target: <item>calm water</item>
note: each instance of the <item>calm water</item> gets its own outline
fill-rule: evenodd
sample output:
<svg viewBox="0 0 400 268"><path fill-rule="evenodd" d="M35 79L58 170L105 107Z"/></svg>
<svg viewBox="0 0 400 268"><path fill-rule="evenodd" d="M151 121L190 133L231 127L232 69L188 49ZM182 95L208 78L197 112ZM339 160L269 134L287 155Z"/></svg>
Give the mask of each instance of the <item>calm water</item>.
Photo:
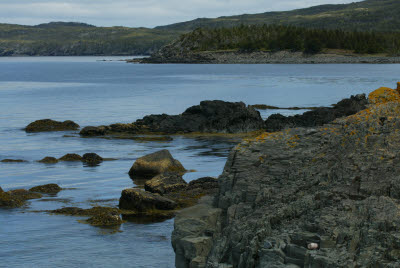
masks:
<svg viewBox="0 0 400 268"><path fill-rule="evenodd" d="M243 101L248 104L266 104L280 106L319 106L328 105L352 94L367 93L380 86L393 87L400 78L400 65L146 65L128 64L118 61L101 61L104 57L63 57L41 58L0 58L0 158L24 159L31 162L19 164L0 164L0 186L5 190L30 187L47 183L57 183L64 188L69 188L52 197L32 201L26 208L11 210L0 210L0 267L174 267L174 255L169 242L174 220L150 224L124 223L117 234L109 234L106 230L79 223L76 217L49 215L35 210L55 209L65 206L89 207L93 205L117 205L121 190L134 185L126 174L135 159L145 154L166 148L188 169L198 170L185 176L188 181L204 176L217 176L221 173L229 149L234 144L226 140L176 137L169 143L144 143L127 140L113 140L80 138L73 132L27 134L21 129L34 120L48 118L59 120L73 120L82 126L130 122L152 113L177 114L205 99L218 99L230 101ZM83 154L87 152L95 152L104 157L117 158L117 161L105 162L96 167L86 167L79 163L60 163L52 166L33 162L47 156L59 157L67 153ZM276 111L263 112L264 117ZM287 114L293 111L280 111Z"/></svg>

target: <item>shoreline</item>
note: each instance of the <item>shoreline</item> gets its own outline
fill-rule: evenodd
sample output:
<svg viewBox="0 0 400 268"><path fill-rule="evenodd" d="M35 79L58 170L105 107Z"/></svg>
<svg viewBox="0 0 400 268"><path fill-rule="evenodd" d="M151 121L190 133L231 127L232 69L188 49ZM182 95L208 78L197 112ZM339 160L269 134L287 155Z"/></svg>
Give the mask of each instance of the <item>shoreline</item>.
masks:
<svg viewBox="0 0 400 268"><path fill-rule="evenodd" d="M126 61L129 63L162 64L248 64L395 64L400 63L400 56L365 55L360 56L353 53L346 53L324 52L313 55L307 55L300 52L278 51L280 52L252 52L222 51L215 52L192 52L181 54L170 53L166 54L158 53L148 58L142 59L134 59Z"/></svg>

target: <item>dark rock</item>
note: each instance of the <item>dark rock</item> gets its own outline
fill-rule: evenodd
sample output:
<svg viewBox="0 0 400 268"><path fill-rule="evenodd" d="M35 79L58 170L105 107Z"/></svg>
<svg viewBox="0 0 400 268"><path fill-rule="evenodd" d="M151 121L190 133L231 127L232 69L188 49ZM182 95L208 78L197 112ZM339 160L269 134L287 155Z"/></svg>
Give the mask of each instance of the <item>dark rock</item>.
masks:
<svg viewBox="0 0 400 268"><path fill-rule="evenodd" d="M146 192L139 189L135 189L127 189L123 190L119 202L119 208L122 209L131 210L140 212L144 212L154 210L171 210L176 208L176 203L171 200L152 193Z"/></svg>
<svg viewBox="0 0 400 268"><path fill-rule="evenodd" d="M44 159L37 161L41 163L52 164L58 163L58 159L57 159L54 157L44 157L46 158L42 158Z"/></svg>
<svg viewBox="0 0 400 268"><path fill-rule="evenodd" d="M4 191L0 186L0 193L3 193Z"/></svg>
<svg viewBox="0 0 400 268"><path fill-rule="evenodd" d="M59 161L82 161L82 156L81 156L77 154L67 154L62 157L60 159L59 157Z"/></svg>
<svg viewBox="0 0 400 268"><path fill-rule="evenodd" d="M87 126L82 129L79 134L82 136L102 136L106 134L106 127L102 126L98 127L91 126Z"/></svg>
<svg viewBox="0 0 400 268"><path fill-rule="evenodd" d="M4 192L0 192L0 208L15 208L23 206L25 204L25 200L22 199L11 195L11 194Z"/></svg>
<svg viewBox="0 0 400 268"><path fill-rule="evenodd" d="M20 163L27 162L26 160L16 159L4 159L0 161L0 162L5 163Z"/></svg>
<svg viewBox="0 0 400 268"><path fill-rule="evenodd" d="M7 193L11 195L11 196L19 199L25 201L25 200L36 199L42 198L42 195L39 193L30 192L30 191L23 189L15 189L17 190L8 191Z"/></svg>
<svg viewBox="0 0 400 268"><path fill-rule="evenodd" d="M59 185L55 184L45 184L47 185L42 185L34 187L28 190L31 192L46 193L52 194L55 194L61 191L62 189Z"/></svg>
<svg viewBox="0 0 400 268"><path fill-rule="evenodd" d="M153 193L157 193L162 195L166 193L178 191L186 188L187 184L183 179L181 175L177 174L165 173L156 176L150 180L146 181L145 186L145 190Z"/></svg>
<svg viewBox="0 0 400 268"><path fill-rule="evenodd" d="M107 213L103 214L93 216L87 220L88 223L94 226L110 226L121 225L123 222L119 214Z"/></svg>
<svg viewBox="0 0 400 268"><path fill-rule="evenodd" d="M87 153L83 155L82 160L85 163L89 165L97 165L102 162L103 162L103 158L98 155L94 153Z"/></svg>
<svg viewBox="0 0 400 268"><path fill-rule="evenodd" d="M157 175L164 173L182 173L186 171L182 164L178 160L174 159L168 150L163 150L138 158L130 169L129 174L132 179L138 178L143 179L150 179Z"/></svg>
<svg viewBox="0 0 400 268"><path fill-rule="evenodd" d="M205 190L218 189L218 181L216 178L210 177L204 177L196 180L191 181L188 186L187 189L188 190L199 189Z"/></svg>
<svg viewBox="0 0 400 268"><path fill-rule="evenodd" d="M145 128L148 132L169 133L189 133L193 132L214 133L240 133L249 132L262 129L264 127L264 123L261 118L260 113L251 107L247 107L244 103L240 102L234 103L215 100L216 101L202 101L199 105L190 107L182 115L172 115L172 116L164 114L160 115L149 115L133 123L141 129Z"/></svg>
<svg viewBox="0 0 400 268"><path fill-rule="evenodd" d="M123 223L123 222L120 216L121 212L118 208L102 207L95 207L88 209L84 209L76 207L66 207L60 209L49 211L50 213L57 214L73 216L88 216L90 217L86 222L94 226L108 226L119 225Z"/></svg>
<svg viewBox="0 0 400 268"><path fill-rule="evenodd" d="M289 116L285 116L278 114L271 115L265 122L265 127L268 132L272 132L279 131L286 128L305 127L310 127L321 126L330 122L331 122L337 118L348 116L356 113L366 108L368 101L365 96L365 94L359 94L361 95L352 96L348 99L344 99L331 107L332 108L317 108L311 111L306 112L301 115Z"/></svg>
<svg viewBox="0 0 400 268"><path fill-rule="evenodd" d="M192 267L201 261L200 267L373 267L377 265L387 267L400 267L400 255L398 250L400 226L400 166L396 164L400 158L400 97L396 90L385 89L370 94L374 101L365 109L353 115L336 119L334 123L322 127L289 129L281 132L266 133L254 139L245 141L232 150L219 181L219 191L212 203L201 215L195 217L197 206L188 209L187 213L176 216L172 242L176 255L176 267ZM214 210L219 210L219 219L209 213ZM387 118L382 125L382 117Z"/></svg>
<svg viewBox="0 0 400 268"><path fill-rule="evenodd" d="M45 119L41 120L38 120L29 124L25 129L26 132L36 132L57 131L62 131L75 130L79 129L80 126L74 122L69 120L62 122L56 121L49 119Z"/></svg>

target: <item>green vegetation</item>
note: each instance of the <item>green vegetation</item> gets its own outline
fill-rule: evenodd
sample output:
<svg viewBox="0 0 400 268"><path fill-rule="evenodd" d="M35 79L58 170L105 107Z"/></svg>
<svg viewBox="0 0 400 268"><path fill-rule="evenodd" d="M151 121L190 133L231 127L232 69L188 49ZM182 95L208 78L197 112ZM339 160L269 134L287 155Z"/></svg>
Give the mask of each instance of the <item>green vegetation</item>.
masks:
<svg viewBox="0 0 400 268"><path fill-rule="evenodd" d="M393 31L400 32L400 18L398 15L400 12L400 1L396 0L368 0L359 2L347 4L325 5L316 6L308 8L282 12L269 12L257 14L246 14L242 15L221 17L213 19L205 18L198 19L186 22L157 27L156 29L187 31L187 32L198 28L209 28L238 26L242 24L247 25L261 25L265 24L286 25L292 25L310 28L339 29L357 31Z"/></svg>
<svg viewBox="0 0 400 268"><path fill-rule="evenodd" d="M43 24L35 26L27 26L4 24L0 24L0 56L25 55L33 56L38 55L63 56L66 55L132 55L149 54L157 50L164 45L178 37L182 33L179 31L161 30L142 28L112 27L97 27L81 23L68 23L54 22L56 23Z"/></svg>
<svg viewBox="0 0 400 268"><path fill-rule="evenodd" d="M320 52L324 49L334 49L349 50L356 53L366 53L370 54L379 53L385 53L393 55L400 55L400 33L386 33L364 32L337 30L315 29L310 29L293 26L271 25L249 25L251 26L241 25L242 26L228 28L198 29L190 33L182 35L180 39L172 47L181 47L180 51L216 51L225 50L254 51L258 50L267 51L272 51L289 50L294 52L299 51L312 54Z"/></svg>
<svg viewBox="0 0 400 268"><path fill-rule="evenodd" d="M271 12L256 14L248 14L210 19L205 18L153 28L99 27L82 23L74 23L56 22L34 26L26 26L6 24L0 24L0 56L25 55L49 55L53 56L74 55L145 55L150 54L184 34L199 28L205 28L209 29L237 27L241 25L289 25L314 29L338 29L342 31L377 32L400 32L400 0L367 0L361 2L346 4L313 6L309 8L283 12ZM388 50L387 40L377 42L375 48L370 44L364 45L357 42L351 46L345 45L359 52L371 52ZM298 44L289 45L291 49L315 52L320 48L327 45L325 40L320 44L315 40L308 39L308 43L301 43L297 37ZM370 37L373 44L377 38L370 33L364 34L354 33L364 41ZM254 44L250 41L250 50ZM261 39L255 36L250 39ZM375 35L380 36L388 36L380 34ZM350 40L356 40L355 36Z"/></svg>

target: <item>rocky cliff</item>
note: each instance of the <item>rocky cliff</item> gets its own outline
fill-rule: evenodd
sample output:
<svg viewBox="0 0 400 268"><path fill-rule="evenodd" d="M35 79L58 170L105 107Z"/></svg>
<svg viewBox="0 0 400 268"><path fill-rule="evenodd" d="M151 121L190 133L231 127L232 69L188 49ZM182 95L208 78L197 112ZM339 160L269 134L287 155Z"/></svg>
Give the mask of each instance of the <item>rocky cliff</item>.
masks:
<svg viewBox="0 0 400 268"><path fill-rule="evenodd" d="M232 150L223 172L219 179L220 189L215 198L184 211L176 218L172 241L176 256L176 267L367 267L400 267L400 259L400 157L400 87L396 89L380 88L369 95L367 108L354 115L338 119L321 127L288 129L280 132L266 133L256 138L242 142Z"/></svg>

